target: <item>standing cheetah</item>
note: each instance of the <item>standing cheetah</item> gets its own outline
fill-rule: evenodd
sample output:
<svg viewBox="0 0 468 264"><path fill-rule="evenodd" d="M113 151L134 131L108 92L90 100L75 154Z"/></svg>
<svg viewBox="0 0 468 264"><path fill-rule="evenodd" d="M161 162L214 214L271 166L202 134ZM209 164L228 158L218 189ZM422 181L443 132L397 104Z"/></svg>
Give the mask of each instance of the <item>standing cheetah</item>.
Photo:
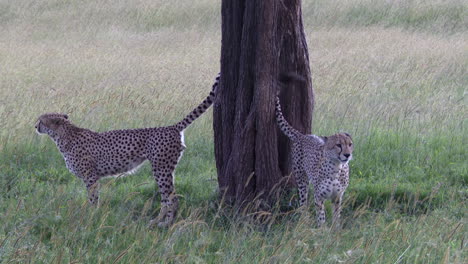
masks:
<svg viewBox="0 0 468 264"><path fill-rule="evenodd" d="M317 222L320 227L325 221L324 201L329 198L333 203L333 222L337 223L340 217L342 197L349 183L349 167L348 162L352 159L353 145L351 136L347 133L340 133L326 137L321 137L314 135L305 135L296 130L287 122L282 114L279 98L277 94L276 99L276 117L277 123L281 130L292 142L292 151L293 173L295 177L299 192L300 206L307 205L308 197L308 183L312 182L314 189L314 199L317 212Z"/></svg>
<svg viewBox="0 0 468 264"><path fill-rule="evenodd" d="M174 187L174 170L185 148L183 132L190 124L207 110L213 102L219 81L219 74L213 85L212 90L209 95L203 102L181 121L174 125L166 127L147 128L123 130L116 130L99 133L73 125L65 114L49 113L40 116L35 126L36 130L39 134L47 134L55 142L65 161L66 165L70 172L83 180L88 190L88 199L91 204L97 204L98 200L99 178L120 175L134 172L146 159L151 163L153 175L158 185L161 196L161 209L158 217L150 222L150 226L157 222L160 227L171 225L175 218L179 206Z"/></svg>

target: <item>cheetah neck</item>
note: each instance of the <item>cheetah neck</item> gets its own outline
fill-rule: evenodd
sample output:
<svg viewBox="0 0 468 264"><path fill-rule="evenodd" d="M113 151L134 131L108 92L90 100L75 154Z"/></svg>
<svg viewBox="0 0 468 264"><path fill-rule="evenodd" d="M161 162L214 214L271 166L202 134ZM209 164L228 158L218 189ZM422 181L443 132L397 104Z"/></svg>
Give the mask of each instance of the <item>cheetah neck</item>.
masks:
<svg viewBox="0 0 468 264"><path fill-rule="evenodd" d="M70 143L66 138L57 137L53 139L57 147L61 153L65 153L68 152L69 149L71 144Z"/></svg>
<svg viewBox="0 0 468 264"><path fill-rule="evenodd" d="M70 123L71 124L66 124L62 126L56 131L55 130L55 134L52 138L61 152L67 152L73 140L82 129L77 127Z"/></svg>
<svg viewBox="0 0 468 264"><path fill-rule="evenodd" d="M343 163L336 159L333 159L327 158L322 162L321 166L327 171L328 168L329 173L326 174L328 178L335 179L337 179L339 175L339 173L343 166ZM331 172L330 170L331 168Z"/></svg>

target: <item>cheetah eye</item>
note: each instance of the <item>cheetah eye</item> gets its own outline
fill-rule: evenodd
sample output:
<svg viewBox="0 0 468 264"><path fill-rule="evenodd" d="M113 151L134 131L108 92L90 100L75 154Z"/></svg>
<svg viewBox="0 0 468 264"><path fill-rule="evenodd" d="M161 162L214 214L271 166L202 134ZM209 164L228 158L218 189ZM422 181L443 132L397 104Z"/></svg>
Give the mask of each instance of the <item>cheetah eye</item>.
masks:
<svg viewBox="0 0 468 264"><path fill-rule="evenodd" d="M341 144L337 144L336 146L340 148L341 148Z"/></svg>

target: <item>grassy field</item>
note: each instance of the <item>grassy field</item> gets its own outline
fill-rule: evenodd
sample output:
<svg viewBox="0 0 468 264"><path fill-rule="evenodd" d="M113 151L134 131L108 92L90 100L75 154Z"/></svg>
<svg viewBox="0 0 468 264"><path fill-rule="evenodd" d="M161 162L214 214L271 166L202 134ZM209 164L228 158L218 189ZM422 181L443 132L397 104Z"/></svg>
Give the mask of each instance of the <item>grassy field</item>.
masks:
<svg viewBox="0 0 468 264"><path fill-rule="evenodd" d="M148 221L157 214L160 204L148 165L131 177L104 180L101 192L101 206L97 209L87 206L85 187L69 172L51 139L34 134L34 121L43 112L66 112L75 124L100 131L115 129L169 125L179 120L206 96L219 69L220 41L220 1L210 0L129 0L125 1L15 0L0 0L0 263L378 263L467 263L468 161L467 144L468 32L468 4L461 0L392 0L306 0L303 4L316 100L313 133L324 135L345 130L353 134L356 146L351 168L351 183L346 194L343 229L339 232L327 228L315 229L313 207L309 216L294 212L296 198L293 194L292 203L281 205L285 210L271 214L268 224L259 225L246 218L236 218L217 201L211 120L211 110L185 131L187 149L176 171L176 188L181 200L180 213L174 226L166 230L146 228Z"/></svg>

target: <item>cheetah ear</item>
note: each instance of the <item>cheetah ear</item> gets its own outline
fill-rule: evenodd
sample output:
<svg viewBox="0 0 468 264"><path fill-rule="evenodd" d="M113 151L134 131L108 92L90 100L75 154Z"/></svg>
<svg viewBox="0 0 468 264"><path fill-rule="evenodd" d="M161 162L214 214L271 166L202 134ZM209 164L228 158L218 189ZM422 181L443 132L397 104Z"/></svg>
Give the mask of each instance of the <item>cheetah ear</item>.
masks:
<svg viewBox="0 0 468 264"><path fill-rule="evenodd" d="M63 115L65 119L68 119L69 118L67 114L65 114Z"/></svg>
<svg viewBox="0 0 468 264"><path fill-rule="evenodd" d="M320 136L320 137L324 142L325 144L327 142L328 138L329 137L324 136Z"/></svg>
<svg viewBox="0 0 468 264"><path fill-rule="evenodd" d="M350 138L351 139L352 139L351 135L349 133L345 132L343 133Z"/></svg>

